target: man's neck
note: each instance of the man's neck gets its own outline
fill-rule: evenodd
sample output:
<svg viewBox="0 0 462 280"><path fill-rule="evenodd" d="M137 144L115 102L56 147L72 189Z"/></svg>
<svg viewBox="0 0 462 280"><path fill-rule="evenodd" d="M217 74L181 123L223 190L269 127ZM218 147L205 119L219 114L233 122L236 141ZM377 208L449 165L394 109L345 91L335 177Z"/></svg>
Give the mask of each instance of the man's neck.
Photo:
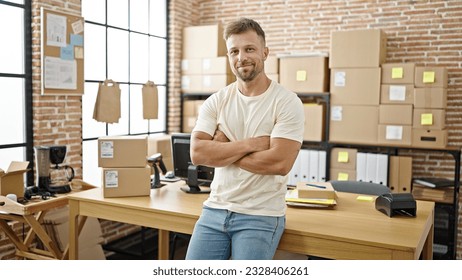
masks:
<svg viewBox="0 0 462 280"><path fill-rule="evenodd" d="M247 82L242 81L238 79L237 84L238 84L238 88L241 93L246 96L257 96L263 93L267 90L271 83L271 80L263 73L259 74L254 80Z"/></svg>

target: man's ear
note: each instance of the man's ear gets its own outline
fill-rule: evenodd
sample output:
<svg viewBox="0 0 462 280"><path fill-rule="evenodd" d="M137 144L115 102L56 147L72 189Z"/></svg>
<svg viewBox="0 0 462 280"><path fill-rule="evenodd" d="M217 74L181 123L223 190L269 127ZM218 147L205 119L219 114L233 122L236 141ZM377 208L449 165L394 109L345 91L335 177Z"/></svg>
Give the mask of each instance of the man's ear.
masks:
<svg viewBox="0 0 462 280"><path fill-rule="evenodd" d="M266 47L264 49L264 60L266 60L269 54L269 49L270 48Z"/></svg>

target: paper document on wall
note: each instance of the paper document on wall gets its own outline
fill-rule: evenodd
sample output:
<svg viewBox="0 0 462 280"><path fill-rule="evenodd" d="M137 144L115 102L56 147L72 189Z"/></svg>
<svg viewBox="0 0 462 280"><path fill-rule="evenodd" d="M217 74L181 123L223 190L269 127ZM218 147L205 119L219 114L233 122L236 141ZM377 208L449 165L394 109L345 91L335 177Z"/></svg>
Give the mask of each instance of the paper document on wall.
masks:
<svg viewBox="0 0 462 280"><path fill-rule="evenodd" d="M67 17L49 13L47 15L46 33L47 35L46 41L47 45L52 46L65 47L67 44L67 36L66 38L67 30L67 25L66 18Z"/></svg>
<svg viewBox="0 0 462 280"><path fill-rule="evenodd" d="M45 57L44 70L44 87L48 89L77 89L77 65L75 60L66 60L54 57Z"/></svg>

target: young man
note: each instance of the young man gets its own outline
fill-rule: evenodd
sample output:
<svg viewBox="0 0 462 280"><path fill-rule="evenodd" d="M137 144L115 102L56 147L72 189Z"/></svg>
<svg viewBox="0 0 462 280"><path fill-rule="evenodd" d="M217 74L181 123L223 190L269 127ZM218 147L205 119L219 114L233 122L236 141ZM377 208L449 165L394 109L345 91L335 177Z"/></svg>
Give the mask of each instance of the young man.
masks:
<svg viewBox="0 0 462 280"><path fill-rule="evenodd" d="M285 200L287 176L297 156L303 140L304 118L303 104L296 94L287 90L267 77L264 71L264 62L269 54L264 32L258 23L251 19L243 18L227 25L224 32L230 66L238 80L208 98L201 107L197 122L191 136L191 157L193 164L215 167L214 179L212 183L210 197L205 201L201 216L196 224L185 259L272 259L285 227Z"/></svg>

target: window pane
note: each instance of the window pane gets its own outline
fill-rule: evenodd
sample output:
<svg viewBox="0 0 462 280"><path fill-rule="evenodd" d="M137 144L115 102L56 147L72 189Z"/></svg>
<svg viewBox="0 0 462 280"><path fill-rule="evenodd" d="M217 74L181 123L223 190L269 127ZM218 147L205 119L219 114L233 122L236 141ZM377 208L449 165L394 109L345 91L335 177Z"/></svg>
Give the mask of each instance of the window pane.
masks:
<svg viewBox="0 0 462 280"><path fill-rule="evenodd" d="M150 37L150 63L149 68L150 66L149 73L150 73L149 80L153 81L157 84L166 84L166 73L167 69L166 60L167 59L166 40L165 39L161 39L154 37Z"/></svg>
<svg viewBox="0 0 462 280"><path fill-rule="evenodd" d="M108 78L118 82L128 82L128 75L129 71L128 64L128 32L110 28L108 30Z"/></svg>
<svg viewBox="0 0 462 280"><path fill-rule="evenodd" d="M24 19L23 17L24 9L5 5L2 5L0 11L0 32L1 36L0 53L0 73L7 73L24 74Z"/></svg>
<svg viewBox="0 0 462 280"><path fill-rule="evenodd" d="M84 141L82 145L82 156L83 180L87 182L96 186L101 186L101 170L98 166L98 140L93 140L91 141Z"/></svg>
<svg viewBox="0 0 462 280"><path fill-rule="evenodd" d="M130 131L132 134L143 133L148 133L148 120L143 119L143 112L142 107L143 109L142 96L142 85L131 85L130 100L130 107L131 111L130 120Z"/></svg>
<svg viewBox="0 0 462 280"><path fill-rule="evenodd" d="M159 103L158 119L149 121L150 125L150 127L149 132L153 132L164 131L166 130L166 105L165 107L166 101L166 87L164 86L158 86L158 101L159 99L158 105Z"/></svg>
<svg viewBox="0 0 462 280"><path fill-rule="evenodd" d="M108 134L112 136L117 135L125 135L129 134L128 121L129 123L129 100L128 85L124 84L123 85L119 85L121 90L121 118L120 118L118 123L110 124L108 126Z"/></svg>
<svg viewBox="0 0 462 280"><path fill-rule="evenodd" d="M149 16L148 1L146 0L137 0L135 1L130 1L130 29L133 30L145 33L148 33L149 22L148 18ZM155 1L150 1L153 2L157 2Z"/></svg>
<svg viewBox="0 0 462 280"><path fill-rule="evenodd" d="M132 82L144 83L147 82L149 76L148 73L149 70L148 65L149 64L148 60L149 54L148 55L149 45L149 37L146 35L142 35L134 33L131 33L130 44L130 78Z"/></svg>
<svg viewBox="0 0 462 280"><path fill-rule="evenodd" d="M0 77L0 121L0 140L0 144L23 143L25 142L25 138L24 134L25 130L25 124L24 117L25 119L24 98L25 95L24 90L24 79L20 78L8 78ZM16 120L14 121L6 121L8 120Z"/></svg>
<svg viewBox="0 0 462 280"><path fill-rule="evenodd" d="M84 53L85 63L84 75L86 80L104 80L106 77L106 51L105 28L97 25L85 23L85 31L84 35L85 47Z"/></svg>
<svg viewBox="0 0 462 280"><path fill-rule="evenodd" d="M126 0L118 0L116 1L108 1L108 7L107 11L108 15L108 25L120 27L126 29L128 29L128 1Z"/></svg>
<svg viewBox="0 0 462 280"><path fill-rule="evenodd" d="M12 160L13 161L24 161L25 159L25 148L21 147L17 147L19 148L10 148L0 149L0 168L4 170L7 170Z"/></svg>
<svg viewBox="0 0 462 280"><path fill-rule="evenodd" d="M85 83L85 93L82 97L82 130L83 138L92 138L101 136L106 134L106 127L105 123L101 122L97 122L97 121L93 119L93 113L96 99L99 85L98 83Z"/></svg>
<svg viewBox="0 0 462 280"><path fill-rule="evenodd" d="M82 16L83 14L85 20L91 21L99 23L105 24L105 1L107 0L83 0L82 3Z"/></svg>
<svg viewBox="0 0 462 280"><path fill-rule="evenodd" d="M150 4L150 27L149 34L154 35L162 37L166 37L166 13L167 15L166 6L166 1L162 1L158 0L160 1L151 1Z"/></svg>

